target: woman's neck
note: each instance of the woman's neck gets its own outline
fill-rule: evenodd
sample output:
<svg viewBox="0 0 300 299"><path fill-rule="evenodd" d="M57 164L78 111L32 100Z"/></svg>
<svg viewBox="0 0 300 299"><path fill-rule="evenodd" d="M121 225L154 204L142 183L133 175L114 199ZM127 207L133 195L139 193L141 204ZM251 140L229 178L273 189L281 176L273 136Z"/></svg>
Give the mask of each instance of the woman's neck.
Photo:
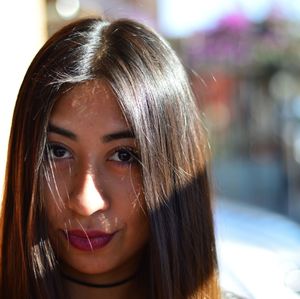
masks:
<svg viewBox="0 0 300 299"><path fill-rule="evenodd" d="M146 284L147 280L145 276L146 268L141 263L134 260L134 263L130 261L114 270L100 274L86 274L78 271L66 264L62 264L61 271L63 285L70 299L83 299L87 298L92 299L143 299L147 298L147 289Z"/></svg>
<svg viewBox="0 0 300 299"><path fill-rule="evenodd" d="M87 298L92 299L97 298L106 299L145 299L147 294L146 289L146 280L144 276L144 272L140 270L136 270L132 275L122 271L118 271L118 275L111 277L100 277L92 275L76 275L70 271L66 271L62 272L62 279L64 287L70 299L83 299Z"/></svg>
<svg viewBox="0 0 300 299"><path fill-rule="evenodd" d="M64 279L64 283L67 291L69 295L70 299L83 299L87 298L92 299L100 299L98 298L105 299L140 299L144 298L144 289L140 283L139 283L137 278L118 286L106 288L100 288L90 287L67 280Z"/></svg>

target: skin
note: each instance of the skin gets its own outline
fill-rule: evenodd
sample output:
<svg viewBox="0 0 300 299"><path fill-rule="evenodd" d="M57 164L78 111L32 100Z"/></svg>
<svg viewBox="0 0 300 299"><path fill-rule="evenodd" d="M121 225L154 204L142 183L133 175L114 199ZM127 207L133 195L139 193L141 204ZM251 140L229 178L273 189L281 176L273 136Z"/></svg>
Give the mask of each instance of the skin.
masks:
<svg viewBox="0 0 300 299"><path fill-rule="evenodd" d="M104 81L93 81L76 86L61 97L55 105L50 118L48 133L48 157L52 162L46 164L45 185L45 196L50 229L50 238L61 263L63 271L71 276L87 282L105 284L122 280L137 272L143 252L149 237L149 227L144 207L144 201L142 189L142 181L139 164L135 158L138 150L134 136L128 133L130 129L110 88ZM124 285L107 289L98 289L86 287L65 281L65 286L73 298L140 298L141 293L135 279ZM107 233L114 234L110 242L101 248L86 251L75 248L68 240L66 231L75 229L85 231L95 230ZM112 133L127 132L125 135L112 137Z"/></svg>

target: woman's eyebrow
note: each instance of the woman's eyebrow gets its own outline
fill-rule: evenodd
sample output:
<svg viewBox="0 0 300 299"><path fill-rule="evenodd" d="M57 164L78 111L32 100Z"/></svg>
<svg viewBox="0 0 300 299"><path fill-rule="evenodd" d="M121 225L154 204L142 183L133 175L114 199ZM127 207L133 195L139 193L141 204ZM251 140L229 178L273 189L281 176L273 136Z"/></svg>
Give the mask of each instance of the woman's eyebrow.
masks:
<svg viewBox="0 0 300 299"><path fill-rule="evenodd" d="M124 131L115 132L104 136L101 138L104 143L110 142L115 140L120 139L135 138L134 133L132 131L128 130L124 130Z"/></svg>
<svg viewBox="0 0 300 299"><path fill-rule="evenodd" d="M101 139L103 143L107 143L112 141L120 139L135 138L134 133L130 130L123 130L125 131L120 131L111 133L103 136ZM68 130L57 126L50 123L48 127L48 133L55 133L61 135L62 135L73 140L77 140L77 135L74 133Z"/></svg>
<svg viewBox="0 0 300 299"><path fill-rule="evenodd" d="M77 135L72 132L63 128L57 126L50 123L48 127L47 133L55 133L61 135L62 135L73 140L77 140Z"/></svg>

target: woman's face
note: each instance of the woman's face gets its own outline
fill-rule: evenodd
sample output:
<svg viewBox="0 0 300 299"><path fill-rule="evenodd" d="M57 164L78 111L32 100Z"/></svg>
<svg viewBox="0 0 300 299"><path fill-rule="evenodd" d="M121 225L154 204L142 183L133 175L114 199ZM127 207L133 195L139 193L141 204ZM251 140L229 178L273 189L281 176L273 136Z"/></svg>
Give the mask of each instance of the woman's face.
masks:
<svg viewBox="0 0 300 299"><path fill-rule="evenodd" d="M75 276L81 277L86 274L92 274L97 276L98 280L111 280L123 278L134 273L137 269L141 256L149 235L148 221L145 213L142 186L142 182L138 160L138 150L135 138L124 118L114 95L108 85L102 81L92 81L75 87L63 96L56 104L51 115L48 128L47 159L45 177L45 193L46 205L50 227L50 238L57 254L62 263L63 270Z"/></svg>

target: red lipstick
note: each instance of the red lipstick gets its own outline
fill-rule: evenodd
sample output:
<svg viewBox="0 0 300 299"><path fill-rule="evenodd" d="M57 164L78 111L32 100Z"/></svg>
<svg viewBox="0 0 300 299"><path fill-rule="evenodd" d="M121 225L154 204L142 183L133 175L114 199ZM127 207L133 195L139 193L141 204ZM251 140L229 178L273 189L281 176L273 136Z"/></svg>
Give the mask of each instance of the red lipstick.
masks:
<svg viewBox="0 0 300 299"><path fill-rule="evenodd" d="M81 230L68 230L67 233L65 231L64 233L67 240L74 248L84 251L92 251L98 249L99 249L105 246L110 242L114 235L114 233L110 234L95 230L89 230L85 231Z"/></svg>

